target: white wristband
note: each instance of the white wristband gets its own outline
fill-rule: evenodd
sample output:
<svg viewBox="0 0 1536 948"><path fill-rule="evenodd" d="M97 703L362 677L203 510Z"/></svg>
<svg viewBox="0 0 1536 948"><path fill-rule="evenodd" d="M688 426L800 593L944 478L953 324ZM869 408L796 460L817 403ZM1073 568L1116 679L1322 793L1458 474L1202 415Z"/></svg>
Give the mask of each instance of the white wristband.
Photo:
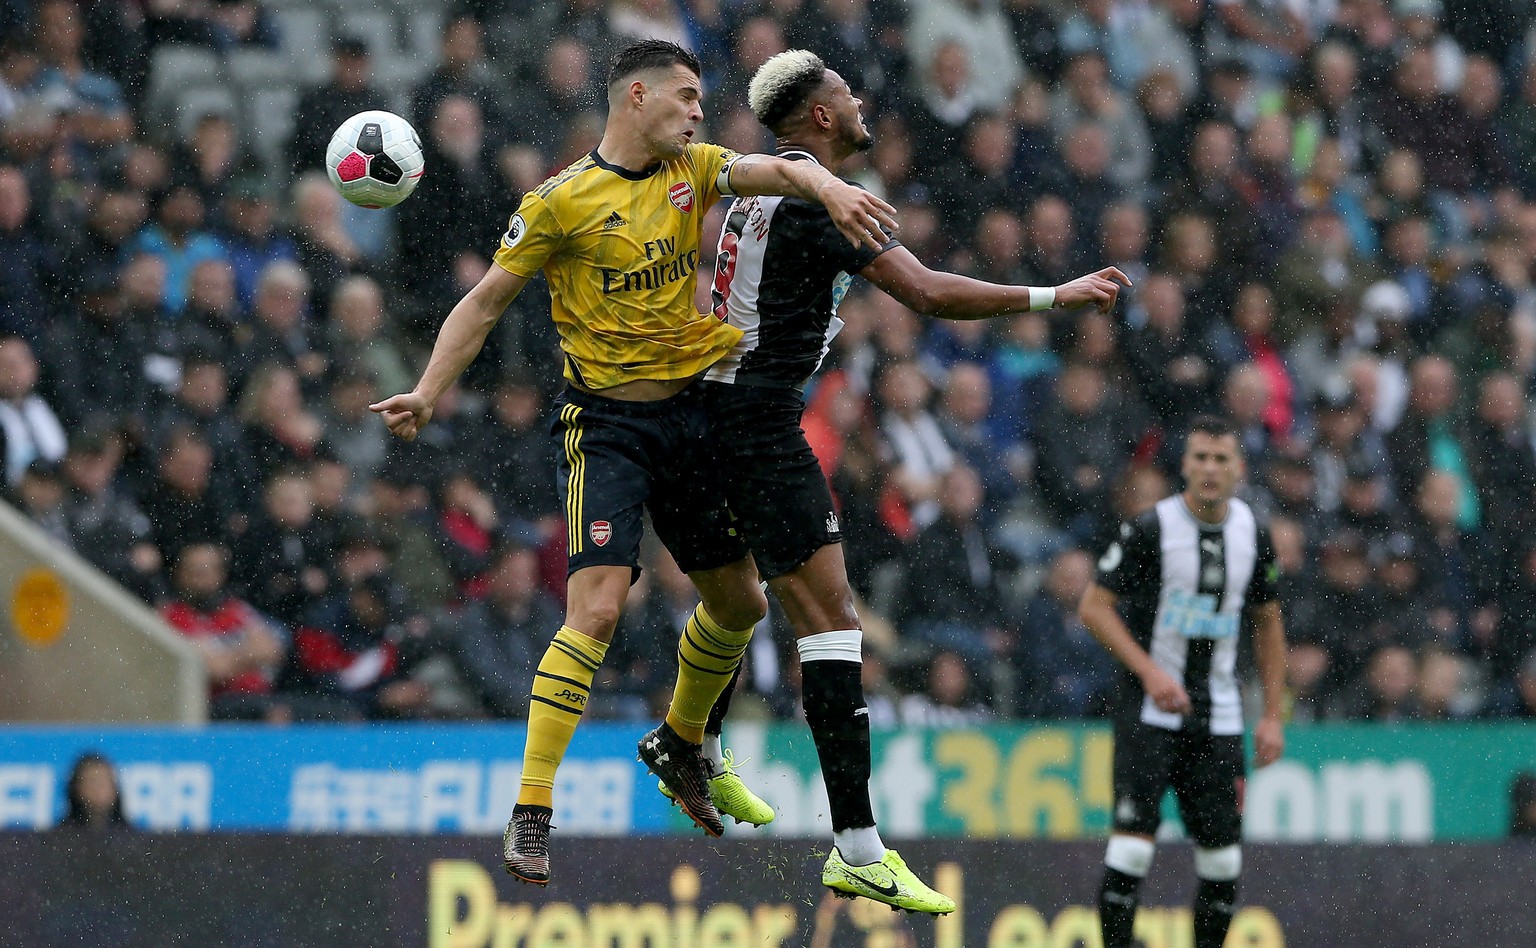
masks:
<svg viewBox="0 0 1536 948"><path fill-rule="evenodd" d="M1029 293L1029 307L1030 311L1048 310L1055 305L1056 292L1053 287L1031 287L1027 288Z"/></svg>

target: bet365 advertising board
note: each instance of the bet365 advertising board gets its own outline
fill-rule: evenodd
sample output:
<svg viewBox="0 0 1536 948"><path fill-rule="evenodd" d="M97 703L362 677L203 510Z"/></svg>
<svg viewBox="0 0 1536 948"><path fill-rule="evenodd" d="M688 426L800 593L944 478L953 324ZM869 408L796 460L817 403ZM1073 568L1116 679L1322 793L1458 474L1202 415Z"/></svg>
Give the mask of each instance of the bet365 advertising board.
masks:
<svg viewBox="0 0 1536 948"><path fill-rule="evenodd" d="M516 795L524 733L517 725L476 725L154 728L108 729L0 727L0 828L39 829L53 825L62 809L63 789L72 761L85 750L101 751L118 764L128 817L143 829L316 833L499 834ZM1287 758L1249 778L1245 830L1253 841L1417 843L1498 839L1508 831L1510 783L1519 772L1536 769L1536 726L1510 725L1382 726L1319 726L1291 728ZM962 730L875 732L872 792L883 831L894 838L1079 839L1104 836L1112 810L1110 733L1100 724L1063 724ZM689 832L690 828L657 792L635 757L635 743L645 727L589 722L580 729L560 772L555 823L566 834L601 836ZM765 831L730 826L731 833L807 837L827 835L825 796L812 742L803 724L728 727L726 739L750 784L776 807L780 818Z"/></svg>

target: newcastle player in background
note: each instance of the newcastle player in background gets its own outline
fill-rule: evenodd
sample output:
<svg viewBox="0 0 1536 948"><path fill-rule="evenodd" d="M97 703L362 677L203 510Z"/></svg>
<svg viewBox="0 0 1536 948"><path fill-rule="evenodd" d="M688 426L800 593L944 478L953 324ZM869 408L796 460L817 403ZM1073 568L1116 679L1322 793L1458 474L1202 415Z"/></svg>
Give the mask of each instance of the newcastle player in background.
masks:
<svg viewBox="0 0 1536 948"><path fill-rule="evenodd" d="M1255 766L1265 767L1283 753L1282 708L1286 647L1276 584L1278 570L1269 531L1234 493L1245 472L1237 431L1224 419L1200 415L1192 423L1182 460L1185 491L1156 503L1155 508L1125 525L1099 561L1097 581L1084 593L1079 616L1095 637L1124 667L1114 706L1113 828L1106 852L1099 904L1104 948L1131 948L1138 889L1151 864L1164 794L1170 786L1195 847L1197 886L1194 908L1194 948L1221 948L1231 922L1240 868L1241 804L1245 771L1241 698L1236 672L1239 633L1250 626L1263 693L1263 715L1254 730Z"/></svg>
<svg viewBox="0 0 1536 948"><path fill-rule="evenodd" d="M709 411L714 457L730 475L721 486L758 565L794 628L802 670L803 702L828 789L834 844L823 870L822 883L842 895L865 897L911 911L942 914L954 911L955 902L925 886L879 838L869 797L870 735L861 682L861 629L846 574L837 514L824 476L800 426L804 388L840 327L837 307L856 273L920 313L952 319L974 319L1060 306L1112 308L1125 277L1113 267L1054 288L997 285L930 270L882 231L879 249L849 243L819 204L791 197L742 197L733 202L720 241L713 292L714 314L743 334L729 354L710 368L700 386ZM763 65L749 84L749 106L777 138L779 157L837 172L847 158L873 144L847 82L812 53L796 50L777 55ZM706 725L705 752L718 773L724 773L719 739L729 688ZM730 800L714 795L721 812L737 815Z"/></svg>

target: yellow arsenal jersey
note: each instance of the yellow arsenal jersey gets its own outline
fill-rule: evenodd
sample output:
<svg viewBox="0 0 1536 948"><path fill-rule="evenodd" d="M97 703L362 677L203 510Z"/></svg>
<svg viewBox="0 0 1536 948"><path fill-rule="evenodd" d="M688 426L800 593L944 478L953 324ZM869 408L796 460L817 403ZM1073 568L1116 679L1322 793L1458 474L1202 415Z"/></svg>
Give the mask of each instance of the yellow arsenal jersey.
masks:
<svg viewBox="0 0 1536 948"><path fill-rule="evenodd" d="M690 144L682 156L637 172L611 165L592 152L524 196L494 256L498 265L525 278L543 268L550 286L553 314L566 356L566 377L596 391L637 379L672 380L699 374L732 349L742 332L710 314L700 314L694 306L695 273L699 265L702 224L706 211L724 195L730 195L728 175L736 153L712 144Z"/></svg>

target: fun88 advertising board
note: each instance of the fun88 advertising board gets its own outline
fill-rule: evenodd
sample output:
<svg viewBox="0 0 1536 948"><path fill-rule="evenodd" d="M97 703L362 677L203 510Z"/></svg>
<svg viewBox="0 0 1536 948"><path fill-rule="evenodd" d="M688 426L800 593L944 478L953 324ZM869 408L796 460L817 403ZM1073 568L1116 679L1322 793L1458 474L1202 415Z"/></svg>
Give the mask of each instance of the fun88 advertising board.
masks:
<svg viewBox="0 0 1536 948"><path fill-rule="evenodd" d="M83 753L102 753L117 767L127 819L143 829L163 831L252 830L306 833L500 833L517 798L524 740L522 727L501 725L272 727L229 725L201 729L0 727L0 829L43 829L54 825L63 814L65 790L73 764ZM555 824L564 832L603 835L672 831L684 825L635 758L642 727L594 725L579 730L557 776Z"/></svg>

